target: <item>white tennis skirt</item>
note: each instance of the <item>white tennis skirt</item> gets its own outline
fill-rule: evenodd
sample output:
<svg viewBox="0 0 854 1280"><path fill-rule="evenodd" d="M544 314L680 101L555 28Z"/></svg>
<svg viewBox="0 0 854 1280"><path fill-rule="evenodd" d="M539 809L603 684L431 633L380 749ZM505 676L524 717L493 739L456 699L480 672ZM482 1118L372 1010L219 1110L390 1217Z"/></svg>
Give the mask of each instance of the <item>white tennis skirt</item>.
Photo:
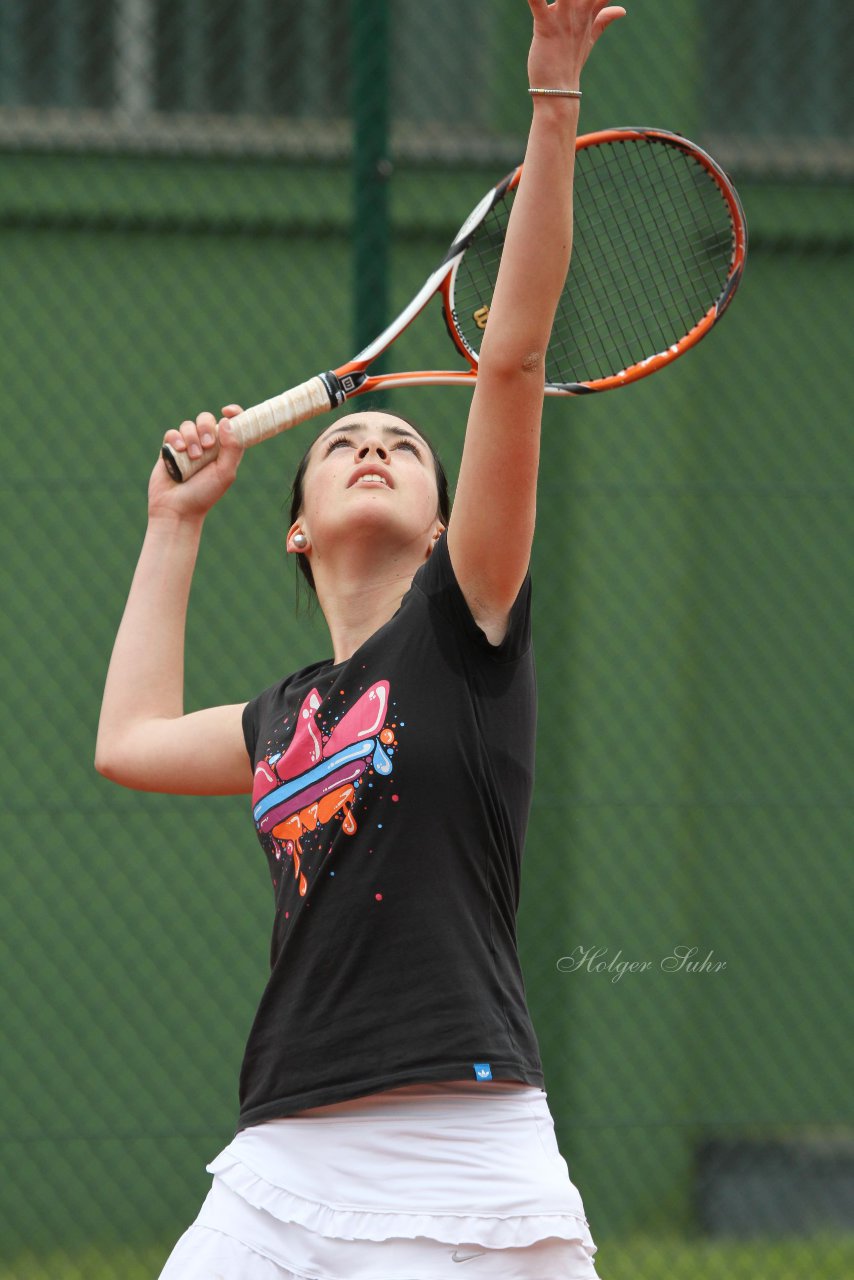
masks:
<svg viewBox="0 0 854 1280"><path fill-rule="evenodd" d="M558 1148L544 1092L524 1085L456 1082L404 1087L244 1129L208 1167L214 1182L196 1222L176 1245L160 1280L443 1280L463 1274L463 1280L597 1280L592 1256L596 1253L580 1197Z"/></svg>

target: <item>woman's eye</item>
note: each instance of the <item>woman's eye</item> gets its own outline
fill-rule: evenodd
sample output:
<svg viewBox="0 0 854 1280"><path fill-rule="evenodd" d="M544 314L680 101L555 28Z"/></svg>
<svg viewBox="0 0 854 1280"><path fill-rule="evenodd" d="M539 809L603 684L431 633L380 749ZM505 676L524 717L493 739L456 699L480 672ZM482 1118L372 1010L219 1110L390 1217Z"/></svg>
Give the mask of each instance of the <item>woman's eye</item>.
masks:
<svg viewBox="0 0 854 1280"><path fill-rule="evenodd" d="M329 453L337 447L346 446L352 447L351 441L346 437L342 436L334 438L328 445L326 452Z"/></svg>
<svg viewBox="0 0 854 1280"><path fill-rule="evenodd" d="M420 457L419 451L415 444L409 441L400 441L393 447L396 449L407 449L409 450L418 457Z"/></svg>

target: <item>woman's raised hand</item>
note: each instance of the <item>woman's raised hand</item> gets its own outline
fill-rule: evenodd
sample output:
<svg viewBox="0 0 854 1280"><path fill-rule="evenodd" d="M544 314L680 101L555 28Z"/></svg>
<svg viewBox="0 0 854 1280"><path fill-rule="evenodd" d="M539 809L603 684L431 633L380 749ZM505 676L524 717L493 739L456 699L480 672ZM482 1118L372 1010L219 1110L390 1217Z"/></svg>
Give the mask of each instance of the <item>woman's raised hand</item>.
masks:
<svg viewBox="0 0 854 1280"><path fill-rule="evenodd" d="M529 84L533 87L548 88L577 89L582 69L595 43L610 23L626 14L622 6L609 5L603 0L542 0L528 0L534 22L534 33L528 61Z"/></svg>
<svg viewBox="0 0 854 1280"><path fill-rule="evenodd" d="M149 484L149 516L166 515L184 517L202 517L222 496L234 481L244 450L232 437L229 422L242 411L238 405L230 405L223 408L223 416L218 424L212 413L202 412L193 420L185 420L179 428L167 431L163 439L177 452L187 452L191 458L199 457L214 444L218 433L221 447L216 459L183 483L177 484L169 476L162 459L155 465Z"/></svg>

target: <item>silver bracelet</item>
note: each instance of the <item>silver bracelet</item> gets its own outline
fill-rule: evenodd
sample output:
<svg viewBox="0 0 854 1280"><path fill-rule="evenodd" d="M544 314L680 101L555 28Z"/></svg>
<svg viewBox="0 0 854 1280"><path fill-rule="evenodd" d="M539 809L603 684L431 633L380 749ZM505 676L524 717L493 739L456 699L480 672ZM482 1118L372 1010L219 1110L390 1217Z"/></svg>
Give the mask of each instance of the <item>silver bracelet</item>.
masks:
<svg viewBox="0 0 854 1280"><path fill-rule="evenodd" d="M577 99L582 97L582 90L530 87L528 91L530 95L553 96L567 97Z"/></svg>

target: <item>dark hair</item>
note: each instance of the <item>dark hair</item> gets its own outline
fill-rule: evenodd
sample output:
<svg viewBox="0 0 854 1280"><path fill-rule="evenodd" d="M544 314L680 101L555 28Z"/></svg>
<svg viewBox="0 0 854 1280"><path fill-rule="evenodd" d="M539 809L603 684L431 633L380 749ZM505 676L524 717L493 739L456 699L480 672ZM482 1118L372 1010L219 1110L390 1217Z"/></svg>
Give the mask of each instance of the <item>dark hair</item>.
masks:
<svg viewBox="0 0 854 1280"><path fill-rule="evenodd" d="M394 414L384 410L370 409L371 412L383 413L406 423L414 429L430 450L433 459L438 497L438 516L446 527L450 517L450 501L448 479L442 462L434 446L417 424L400 414ZM296 521L302 509L304 494L304 479L313 447L322 432L320 432L304 454L299 464L292 484L290 508L290 525ZM309 559L303 555L297 555L299 568L312 591L316 590Z"/></svg>

